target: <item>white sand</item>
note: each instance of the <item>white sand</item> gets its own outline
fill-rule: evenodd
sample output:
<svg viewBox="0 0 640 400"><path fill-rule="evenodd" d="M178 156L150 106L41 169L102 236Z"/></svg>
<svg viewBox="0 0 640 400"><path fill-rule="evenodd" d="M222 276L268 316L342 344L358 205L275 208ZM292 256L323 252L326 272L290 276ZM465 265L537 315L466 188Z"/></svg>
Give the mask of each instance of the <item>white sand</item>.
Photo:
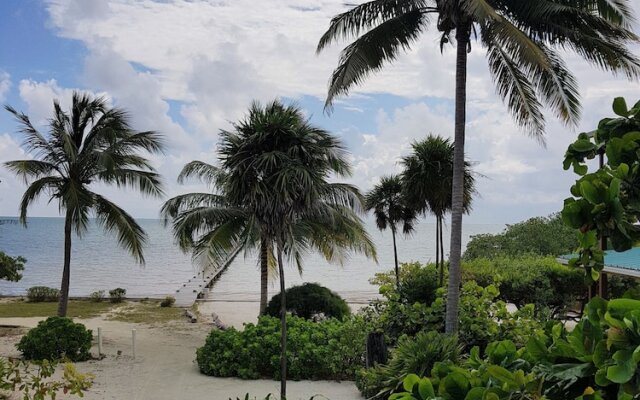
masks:
<svg viewBox="0 0 640 400"><path fill-rule="evenodd" d="M191 324L185 321L175 322L160 326L152 326L111 321L95 318L87 320L78 320L96 333L99 326L103 332L103 352L107 357L102 360L77 363L78 370L96 375L94 385L86 394L85 398L90 400L97 399L161 399L171 400L186 399L205 399L226 400L231 397L243 396L248 392L262 400L269 393L278 394L280 382L268 380L243 380L231 378L212 378L199 373L195 360L195 349L203 344L211 326L205 323ZM302 381L288 383L288 398L308 400L312 395L321 394L332 400L362 399L353 382ZM257 315L257 303L212 302L200 308L201 312L215 311L225 323L241 327L242 322L255 321L249 315ZM15 345L19 337L0 337L0 356L18 356ZM34 327L40 318L0 318L0 324ZM137 329L136 360L131 357L131 329ZM93 345L92 353L97 355L97 344Z"/></svg>

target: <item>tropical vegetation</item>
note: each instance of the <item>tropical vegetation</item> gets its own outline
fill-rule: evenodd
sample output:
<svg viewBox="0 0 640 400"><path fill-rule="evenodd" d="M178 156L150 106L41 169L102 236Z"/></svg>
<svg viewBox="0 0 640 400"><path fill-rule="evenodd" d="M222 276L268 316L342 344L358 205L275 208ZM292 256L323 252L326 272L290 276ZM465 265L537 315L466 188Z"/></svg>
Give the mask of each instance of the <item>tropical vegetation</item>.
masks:
<svg viewBox="0 0 640 400"><path fill-rule="evenodd" d="M66 316L69 294L72 233L80 236L88 230L90 225L90 216L94 216L98 225L108 232L116 234L119 244L139 262L144 263L143 249L146 239L146 234L134 218L116 204L94 190L96 184L130 187L147 196L159 196L163 194L160 177L147 159L140 152L161 153L165 145L161 135L153 131L137 132L130 126L128 114L124 110L108 107L107 99L74 92L70 112L64 111L57 99L53 104L54 113L48 124L48 132L44 135L37 130L28 116L9 106L6 107L20 125L19 132L24 138L22 148L34 158L5 162L4 166L28 184L20 205L20 222L26 226L29 206L41 196L48 196L48 200L57 203L65 215L64 238L64 260L58 316Z"/></svg>
<svg viewBox="0 0 640 400"><path fill-rule="evenodd" d="M24 265L27 260L23 257L19 256L15 257L10 256L0 251L0 280L3 280L15 282L19 281L22 277L22 272L24 269Z"/></svg>
<svg viewBox="0 0 640 400"><path fill-rule="evenodd" d="M291 313L292 315L307 319L312 319L333 318L341 320L350 315L351 311L345 300L337 294L325 287L315 283L305 283L301 285L291 287L285 290L285 294L287 299L287 312ZM279 293L272 297L268 304L265 314L275 317L279 317L281 297Z"/></svg>
<svg viewBox="0 0 640 400"><path fill-rule="evenodd" d="M509 0L469 0L461 1L439 0L411 0L403 1L373 0L355 6L333 18L328 29L321 38L317 48L318 53L339 39L353 40L341 53L338 65L330 79L326 107L330 108L336 96L347 93L370 74L379 70L417 42L424 31L431 27L439 31L441 52L448 43L456 43L455 83L454 165L452 179L452 207L449 280L446 331L452 333L458 330L459 289L461 276L462 218L464 207L464 145L465 141L468 56L475 38L485 48L490 72L497 92L504 100L516 123L526 132L540 141L544 140L545 119L542 110L546 106L565 123L576 125L580 115L580 102L576 80L559 53L569 48L590 64L611 72L624 74L633 79L640 77L640 61L627 46L639 39L631 30L634 18L629 1L573 0L560 3L552 1L521 2Z"/></svg>
<svg viewBox="0 0 640 400"><path fill-rule="evenodd" d="M91 330L87 330L85 326L79 323L74 323L70 318L54 316L39 322L37 326L29 331L26 335L22 337L16 347L27 360L48 360L53 361L63 359L63 358L71 361L84 361L90 358L90 352L93 336Z"/></svg>

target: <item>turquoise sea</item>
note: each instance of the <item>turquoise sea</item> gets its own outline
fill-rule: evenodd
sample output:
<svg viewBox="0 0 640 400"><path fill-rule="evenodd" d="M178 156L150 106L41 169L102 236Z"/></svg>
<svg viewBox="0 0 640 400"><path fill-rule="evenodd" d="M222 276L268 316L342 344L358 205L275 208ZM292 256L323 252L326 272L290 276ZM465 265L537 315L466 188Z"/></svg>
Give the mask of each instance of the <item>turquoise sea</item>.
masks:
<svg viewBox="0 0 640 400"><path fill-rule="evenodd" d="M182 253L174 243L170 229L165 227L161 220L143 219L138 221L149 236L149 242L145 250L146 265L142 266L135 263L134 259L118 246L115 237L107 234L93 224L82 238L73 237L71 273L71 295L82 296L97 290L107 290L117 287L125 288L130 297L159 297L174 293L187 280L198 272L198 268L192 264L190 255ZM63 260L63 230L64 222L62 218L29 218L27 229L16 223L7 223L0 225L0 250L12 256L21 255L27 259L23 279L16 283L0 281L0 295L21 295L29 287L39 285L59 287ZM286 269L287 286L307 281L321 283L352 301L365 301L377 295L376 288L367 282L377 272L391 270L393 266L393 252L390 232L379 232L372 221L367 221L367 227L377 246L379 264L360 255L354 255L341 266L329 264L316 254L310 254L305 259L305 270L301 277L293 264ZM259 274L256 255L241 253L216 284L212 295L213 299L228 300L257 301L259 297ZM417 261L426 262L435 258L435 225L427 222L421 222L412 236L398 238L399 261ZM501 232L505 225L483 225L467 224L463 230L463 241L465 245L472 234ZM448 253L448 233L445 229L445 253ZM273 282L270 291L276 292L277 282Z"/></svg>

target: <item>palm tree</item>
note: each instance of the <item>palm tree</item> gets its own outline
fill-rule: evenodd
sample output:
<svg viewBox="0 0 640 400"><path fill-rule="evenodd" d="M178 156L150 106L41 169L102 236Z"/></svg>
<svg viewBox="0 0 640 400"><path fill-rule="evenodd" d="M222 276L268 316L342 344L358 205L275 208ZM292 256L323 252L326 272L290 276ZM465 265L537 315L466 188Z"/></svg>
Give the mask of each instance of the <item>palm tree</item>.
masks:
<svg viewBox="0 0 640 400"><path fill-rule="evenodd" d="M88 228L90 215L94 215L98 223L105 230L116 234L120 245L131 253L138 262L144 263L143 248L147 235L131 216L116 204L94 191L93 184L101 184L132 187L145 195L160 197L163 193L159 176L149 162L139 152L160 153L164 146L162 136L153 131L137 132L132 129L126 112L116 108L109 108L104 98L91 98L88 94L73 92L71 111L65 113L57 100L53 101L54 113L48 124L48 133L44 136L33 126L28 116L8 106L7 110L14 115L20 125L20 133L25 137L22 147L35 158L31 159L5 162L5 166L28 184L20 205L20 222L26 226L28 208L39 196L46 195L50 201L57 201L59 209L65 211L64 242L64 263L58 314L66 317L69 291L72 230L80 237Z"/></svg>
<svg viewBox="0 0 640 400"><path fill-rule="evenodd" d="M382 231L390 228L392 235L394 253L396 286L399 291L400 283L398 259L396 241L396 236L398 225L402 223L402 229L404 234L410 234L414 229L414 224L416 219L416 215L413 209L407 206L406 199L404 195L403 186L400 176L394 175L381 177L379 184L375 185L372 190L367 193L365 197L365 209L374 213L377 227Z"/></svg>
<svg viewBox="0 0 640 400"><path fill-rule="evenodd" d="M630 29L634 19L628 0L545 0L531 1L509 0L374 0L356 6L332 19L329 28L319 41L318 52L338 39L356 39L342 51L338 66L331 77L326 105L330 107L335 96L348 93L349 89L360 83L372 72L380 70L386 62L394 61L401 51L409 49L432 24L441 34L440 47L455 40L456 54L455 124L450 261L450 269L447 300L446 332L457 332L460 277L461 238L464 191L464 143L465 137L467 57L474 37L486 48L489 66L497 91L504 99L516 122L531 135L543 141L545 122L542 112L543 105L549 107L563 122L575 124L579 120L580 102L575 78L567 68L558 50L572 49L588 62L605 70L626 74L631 80L640 76L640 62L626 45L639 39Z"/></svg>
<svg viewBox="0 0 640 400"><path fill-rule="evenodd" d="M232 131L222 131L219 147L220 166L216 167L202 163L188 164L181 176L198 176L212 183L217 192L183 195L168 201L164 208L165 215L174 217L174 231L180 243L214 260L223 259L238 249L267 248L268 253L275 253L281 292L281 398L286 398L286 305L284 263L286 258L302 271L304 255L310 251L318 251L330 261L343 261L348 251L358 251L375 258L375 249L357 214L361 206L361 196L356 188L348 184L327 182L328 176L343 177L351 175L344 148L336 138L327 132L311 125L299 108L275 101L263 106L254 102L244 120L234 124Z"/></svg>
<svg viewBox="0 0 640 400"><path fill-rule="evenodd" d="M402 179L406 192L405 196L410 207L418 213L432 212L436 218L436 264L439 268L439 283L441 287L444 283L444 256L442 236L442 231L445 214L451 211L452 176L454 152L454 146L449 139L439 136L429 135L426 139L412 144L413 153L402 158L401 163L404 168L402 175ZM464 210L467 214L471 209L472 196L476 193L474 175L471 171L471 163L465 160L464 179Z"/></svg>

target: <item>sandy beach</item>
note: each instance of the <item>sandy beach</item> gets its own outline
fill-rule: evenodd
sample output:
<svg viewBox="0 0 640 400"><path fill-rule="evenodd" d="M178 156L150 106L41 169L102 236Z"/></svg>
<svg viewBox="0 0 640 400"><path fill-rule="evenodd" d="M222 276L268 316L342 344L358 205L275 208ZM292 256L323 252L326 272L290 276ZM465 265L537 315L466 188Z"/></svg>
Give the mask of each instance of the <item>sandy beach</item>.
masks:
<svg viewBox="0 0 640 400"><path fill-rule="evenodd" d="M225 400L249 393L261 400L269 393L276 394L279 390L279 382L270 380L253 380L249 381L232 378L214 378L200 374L195 361L195 350L204 343L206 337L211 328L209 315L214 311L226 325L241 328L243 322L254 322L258 309L258 303L248 302L205 302L200 305L199 310L203 318L197 323L189 323L186 319L155 325L129 323L109 320L103 317L75 320L94 330L94 345L91 353L98 355L96 333L99 326L102 330L104 359L77 363L80 372L96 375L93 386L84 397L89 400L100 399L164 399L168 400L183 399L206 399ZM314 395L321 394L330 400L348 400L361 398L353 382L301 381L288 384L289 399L307 399ZM15 348L19 335L0 336L0 356L19 357L19 353ZM16 325L31 328L42 318L0 318L0 325ZM136 359L132 354L132 329L136 330Z"/></svg>

